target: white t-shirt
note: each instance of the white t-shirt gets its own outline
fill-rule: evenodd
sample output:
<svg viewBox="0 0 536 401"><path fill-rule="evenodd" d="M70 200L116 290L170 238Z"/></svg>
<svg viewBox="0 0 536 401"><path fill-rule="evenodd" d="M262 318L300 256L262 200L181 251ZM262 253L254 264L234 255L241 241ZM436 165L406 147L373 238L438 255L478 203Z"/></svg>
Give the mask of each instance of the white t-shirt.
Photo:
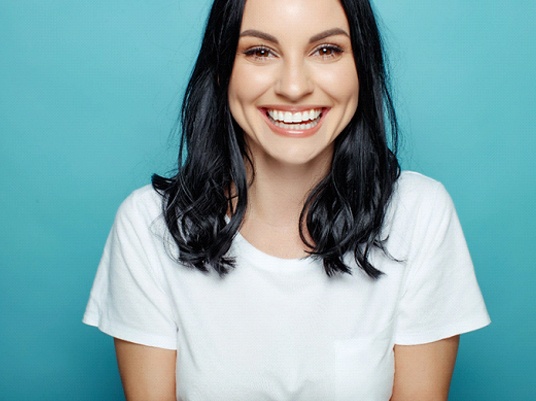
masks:
<svg viewBox="0 0 536 401"><path fill-rule="evenodd" d="M393 344L422 344L480 328L488 324L489 318L476 279L463 234L451 199L441 184L417 173L403 172L396 185L383 233L388 234L387 249L397 261L376 250L371 253L371 263L385 274L378 280L371 279L358 268L350 255L346 260L353 268L353 273L327 277L320 261L312 259L283 259L268 255L253 247L238 233L229 252L236 257L237 267L221 279L216 273L207 274L179 265L170 258L176 248L163 222L160 196L149 186L137 190L121 205L107 242L83 321L114 337L145 345L178 350L177 371L177 399L185 401L340 400L388 401L392 391L394 368Z"/></svg>

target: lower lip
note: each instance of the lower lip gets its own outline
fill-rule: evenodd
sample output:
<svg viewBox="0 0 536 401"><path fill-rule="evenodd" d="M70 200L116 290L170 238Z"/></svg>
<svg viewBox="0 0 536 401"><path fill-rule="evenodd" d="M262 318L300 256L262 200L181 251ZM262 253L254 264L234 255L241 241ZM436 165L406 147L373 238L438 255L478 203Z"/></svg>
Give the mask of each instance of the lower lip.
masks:
<svg viewBox="0 0 536 401"><path fill-rule="evenodd" d="M277 134L282 136L296 138L303 138L308 137L314 135L318 131L322 124L325 117L330 109L323 108L318 123L313 127L305 130L291 129L282 128L275 125L271 119L267 114L267 109L259 109L261 113L271 130Z"/></svg>

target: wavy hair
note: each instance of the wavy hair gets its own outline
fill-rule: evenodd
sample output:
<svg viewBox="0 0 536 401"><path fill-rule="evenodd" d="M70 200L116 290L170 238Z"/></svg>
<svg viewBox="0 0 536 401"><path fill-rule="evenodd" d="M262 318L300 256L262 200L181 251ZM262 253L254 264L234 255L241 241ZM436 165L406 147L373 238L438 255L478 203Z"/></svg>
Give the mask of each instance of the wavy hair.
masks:
<svg viewBox="0 0 536 401"><path fill-rule="evenodd" d="M185 92L180 119L182 132L177 174L169 178L153 174L152 185L163 197L163 213L167 227L178 247L177 261L182 264L207 273L211 267L222 276L235 266L234 258L228 254L231 244L242 223L247 208L248 184L245 163L251 164L242 130L233 119L229 107L227 93L239 37L245 0L215 0L210 12L198 57ZM369 262L369 252L375 246L386 252L384 239L380 238L386 212L400 169L396 156L398 129L382 47L381 39L373 10L368 0L340 0L349 22L352 47L360 83L359 104L355 114L348 125L335 140L334 153L330 171L310 192L300 215L300 235L303 242L310 247L312 257L322 258L325 271L329 276L339 273L351 273L351 268L344 263L343 256L351 251L358 266L371 277L376 278L383 274ZM302 229L305 225L312 240L307 240Z"/></svg>

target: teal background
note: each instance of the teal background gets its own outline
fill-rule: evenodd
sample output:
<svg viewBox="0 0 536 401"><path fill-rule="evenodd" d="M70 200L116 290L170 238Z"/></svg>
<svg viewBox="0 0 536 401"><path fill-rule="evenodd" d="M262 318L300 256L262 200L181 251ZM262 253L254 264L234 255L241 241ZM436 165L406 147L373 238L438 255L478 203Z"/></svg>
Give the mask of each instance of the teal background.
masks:
<svg viewBox="0 0 536 401"><path fill-rule="evenodd" d="M0 215L3 228L0 235L0 400L115 400L123 398L111 339L94 329L83 325L81 319L104 242L119 203L132 190L149 182L152 172L165 173L173 168L178 139L170 135L198 45L209 1L156 0L146 1L3 0L0 4ZM536 205L535 140L536 112L536 2L532 0L438 0L434 1L376 0L382 18L404 138L401 157L404 168L415 169L442 181L455 201L474 260L479 281L493 321L489 328L463 336L451 392L451 400L530 400L536 371L536 284L535 253Z"/></svg>

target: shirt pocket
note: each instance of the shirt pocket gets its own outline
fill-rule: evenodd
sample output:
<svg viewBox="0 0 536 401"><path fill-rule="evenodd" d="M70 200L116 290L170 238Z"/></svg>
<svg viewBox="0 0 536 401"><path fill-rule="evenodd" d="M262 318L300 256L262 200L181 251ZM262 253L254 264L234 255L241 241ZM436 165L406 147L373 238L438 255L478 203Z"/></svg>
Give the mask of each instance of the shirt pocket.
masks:
<svg viewBox="0 0 536 401"><path fill-rule="evenodd" d="M339 340L334 342L335 363L334 372L336 401L389 401L392 394L394 375L394 356L392 336L382 333L376 336L357 337L349 339Z"/></svg>

